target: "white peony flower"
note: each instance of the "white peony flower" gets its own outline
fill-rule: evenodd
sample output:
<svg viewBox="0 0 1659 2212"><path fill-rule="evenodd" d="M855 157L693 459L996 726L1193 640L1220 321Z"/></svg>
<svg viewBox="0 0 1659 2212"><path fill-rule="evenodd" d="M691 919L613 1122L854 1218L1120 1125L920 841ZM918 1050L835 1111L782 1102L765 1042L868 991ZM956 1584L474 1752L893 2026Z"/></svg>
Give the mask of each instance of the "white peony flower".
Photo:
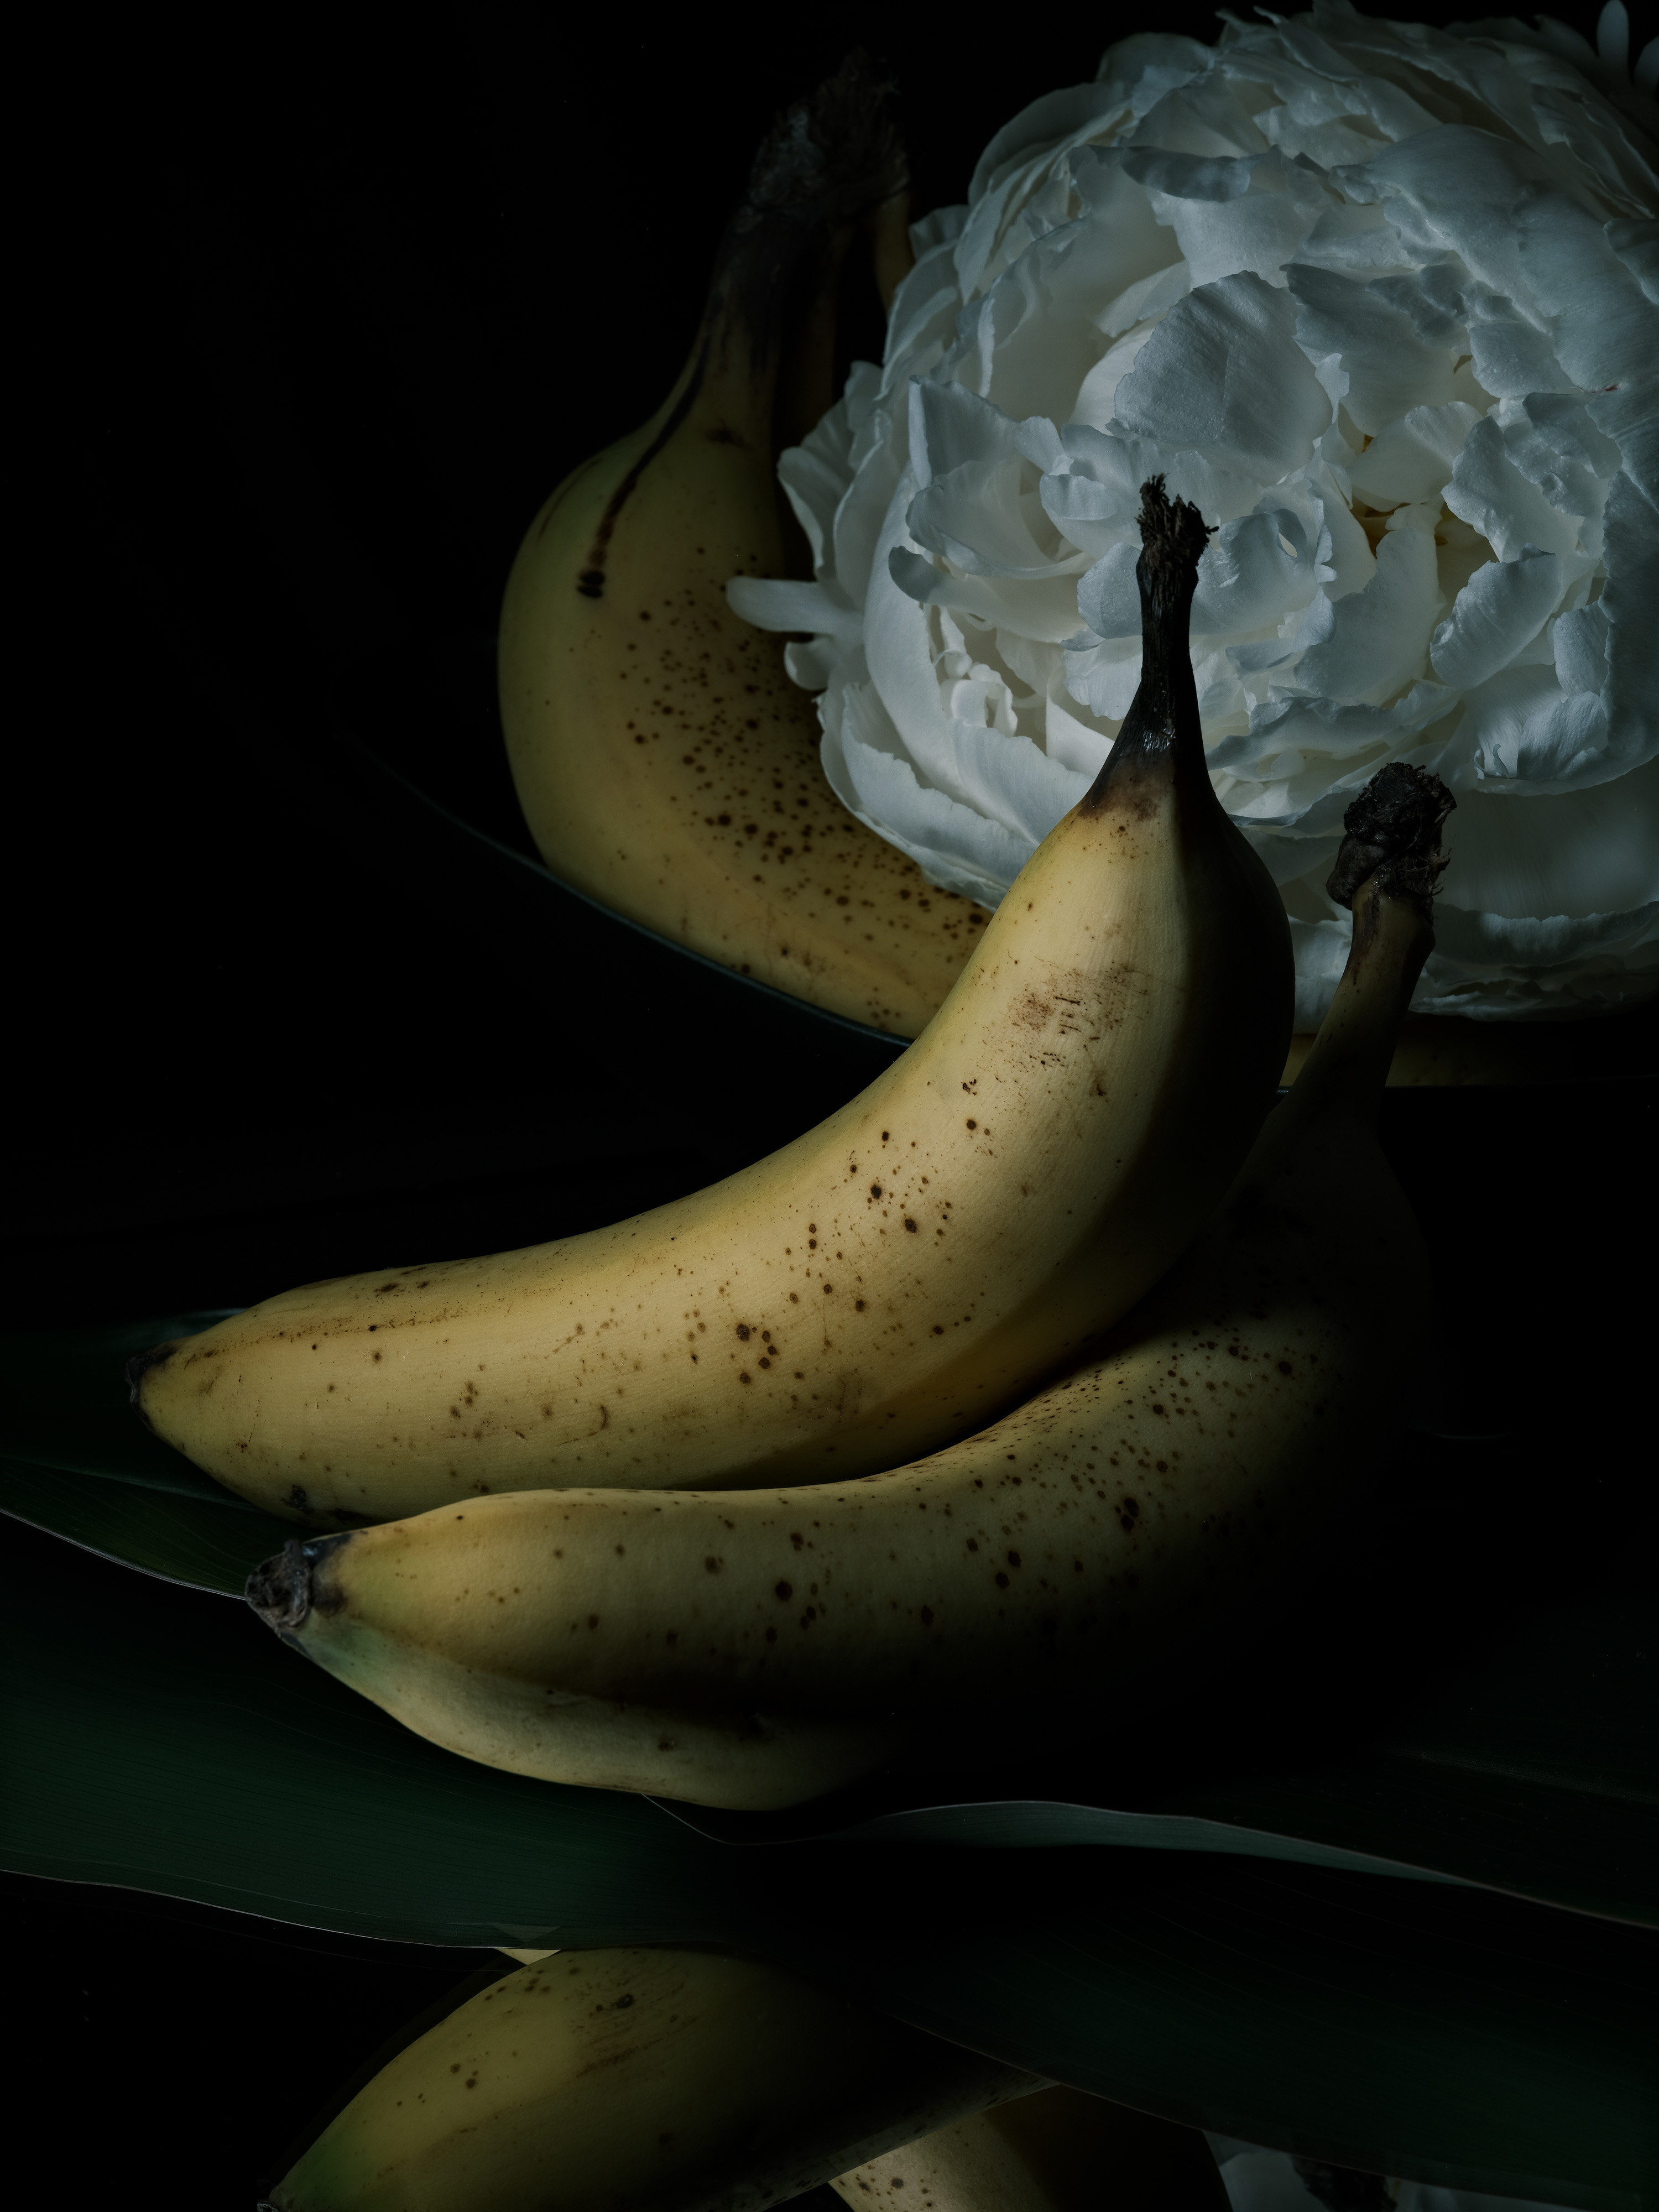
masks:
<svg viewBox="0 0 1659 2212"><path fill-rule="evenodd" d="M1158 471L1218 529L1201 566L1192 641L1214 787L1281 884L1297 946L1299 1029L1317 1025L1346 957L1351 920L1322 890L1352 795L1391 757L1431 768L1456 791L1449 875L1417 1007L1491 1018L1573 1016L1631 1003L1652 990L1659 950L1659 205L1650 46L1628 88L1623 5L1605 10L1599 61L1573 33L1504 21L1446 32L1363 18L1344 0L1320 0L1309 15L1226 23L1217 47L1152 32L1111 47L1096 81L1037 100L992 141L961 206L914 228L917 262L895 301L884 366L855 365L843 398L780 470L815 554L815 582L732 581L732 606L763 628L812 635L787 649L794 680L820 692L824 771L844 804L939 882L994 908L1036 843L1089 787L1139 682L1138 487Z"/></svg>

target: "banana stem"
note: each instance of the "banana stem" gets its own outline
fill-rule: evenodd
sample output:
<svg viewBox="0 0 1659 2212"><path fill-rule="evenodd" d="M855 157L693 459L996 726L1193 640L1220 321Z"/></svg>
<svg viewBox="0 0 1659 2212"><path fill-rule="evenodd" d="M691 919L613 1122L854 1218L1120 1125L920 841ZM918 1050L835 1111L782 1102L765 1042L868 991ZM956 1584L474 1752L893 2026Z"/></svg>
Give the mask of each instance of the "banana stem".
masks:
<svg viewBox="0 0 1659 2212"><path fill-rule="evenodd" d="M1319 1114L1342 1111L1375 1126L1387 1077L1413 989L1435 939L1427 902L1408 895L1392 895L1372 877L1353 900L1354 936L1351 952L1331 1005L1292 1091L1280 1111L1288 1127Z"/></svg>
<svg viewBox="0 0 1659 2212"><path fill-rule="evenodd" d="M1182 499L1168 500L1161 474L1143 484L1140 518L1143 549L1135 569L1142 610L1142 663L1139 685L1110 753L1078 811L1087 816L1123 805L1133 787L1175 781L1191 791L1210 794L1188 635L1199 562L1210 535L1196 507Z"/></svg>
<svg viewBox="0 0 1659 2212"><path fill-rule="evenodd" d="M1445 860L1439 848L1443 823L1456 802L1438 778L1406 763L1389 763L1365 787L1345 814L1345 837L1327 888L1330 896L1352 908L1353 931L1350 953L1330 1007L1289 1097L1270 1123L1274 1149L1292 1147L1313 1119L1330 1114L1351 1117L1375 1131L1382 1091L1416 983L1433 945L1432 901Z"/></svg>

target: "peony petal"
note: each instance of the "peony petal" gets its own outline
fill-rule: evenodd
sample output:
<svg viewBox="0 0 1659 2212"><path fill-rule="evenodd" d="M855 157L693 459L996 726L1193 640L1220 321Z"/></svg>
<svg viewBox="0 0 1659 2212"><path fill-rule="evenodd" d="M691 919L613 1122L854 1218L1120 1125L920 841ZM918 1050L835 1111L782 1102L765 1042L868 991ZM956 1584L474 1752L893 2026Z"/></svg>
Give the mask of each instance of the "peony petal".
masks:
<svg viewBox="0 0 1659 2212"><path fill-rule="evenodd" d="M1301 265L1365 283L1381 278L1415 276L1419 260L1389 220L1383 205L1346 202L1328 210L1309 234L1302 247Z"/></svg>
<svg viewBox="0 0 1659 2212"><path fill-rule="evenodd" d="M1608 621L1606 609L1599 604L1564 613L1557 620L1552 635L1556 676L1564 693L1590 692L1599 696L1604 690L1607 672Z"/></svg>
<svg viewBox="0 0 1659 2212"><path fill-rule="evenodd" d="M1038 413L1061 420L1073 412L1079 388L1097 362L1105 345L1092 313L1117 258L1111 240L1097 227L1078 222L1041 240L1006 269L989 294L975 335L975 347L984 347L988 318L989 361L978 388L1016 420Z"/></svg>
<svg viewBox="0 0 1659 2212"><path fill-rule="evenodd" d="M1583 412L1597 429L1617 444L1626 475L1646 493L1650 500L1659 503L1659 380L1650 377L1633 380L1616 391L1596 394L1588 400Z"/></svg>
<svg viewBox="0 0 1659 2212"><path fill-rule="evenodd" d="M1521 266L1535 300L1554 330L1556 355L1572 381L1583 388L1599 390L1651 374L1659 353L1659 310L1646 297L1636 277L1614 252L1601 221L1560 192L1534 188L1515 212Z"/></svg>
<svg viewBox="0 0 1659 2212"><path fill-rule="evenodd" d="M958 384L940 384L913 376L908 384L909 430L909 461L919 490L926 491L934 479L969 464L989 464L1016 456L1016 422L1002 410Z"/></svg>
<svg viewBox="0 0 1659 2212"><path fill-rule="evenodd" d="M956 574L900 546L893 546L887 556L890 577L896 589L921 606L937 607L974 617L989 626L1017 628L1027 639L1057 646L1067 641L1077 629L1076 579L1073 573L1039 580Z"/></svg>
<svg viewBox="0 0 1659 2212"><path fill-rule="evenodd" d="M923 374L934 368L953 339L963 301L954 277L954 258L947 246L935 248L902 283L890 314L883 368L883 387L889 390L912 374Z"/></svg>
<svg viewBox="0 0 1659 2212"><path fill-rule="evenodd" d="M1267 151L1267 143L1247 104L1224 75L1212 69L1168 93L1146 112L1133 135L1135 143L1198 156L1225 156Z"/></svg>
<svg viewBox="0 0 1659 2212"><path fill-rule="evenodd" d="M1379 510L1406 503L1437 499L1452 477L1456 455L1480 416L1472 404L1455 400L1439 406L1413 406L1402 417L1385 426L1348 471L1354 492Z"/></svg>
<svg viewBox="0 0 1659 2212"><path fill-rule="evenodd" d="M828 556L835 513L848 480L853 431L849 417L849 394L844 394L799 444L783 452L778 462L778 476L811 549L815 570L821 573Z"/></svg>
<svg viewBox="0 0 1659 2212"><path fill-rule="evenodd" d="M1514 1018L1519 1012L1537 1018L1570 1018L1650 1001L1659 939L1659 902L1628 912L1577 917L1551 916L1518 920L1460 908L1443 896L1436 903L1437 951L1429 959L1413 1004L1420 1010L1487 1018Z"/></svg>
<svg viewBox="0 0 1659 2212"><path fill-rule="evenodd" d="M1489 787L1505 787L1518 793L1558 792L1576 782L1599 782L1609 770L1607 750L1608 720L1602 698L1589 691L1564 693L1552 665L1509 665L1466 693L1466 726L1474 741L1476 772Z"/></svg>
<svg viewBox="0 0 1659 2212"><path fill-rule="evenodd" d="M786 645L783 656L786 673L800 689L815 693L824 691L836 673L840 660L833 639L817 637L806 640L793 639Z"/></svg>
<svg viewBox="0 0 1659 2212"><path fill-rule="evenodd" d="M957 276L964 296L1000 273L996 262L1014 216L1050 171L1063 170L1071 154L1108 129L1115 118L1127 119L1128 101L1121 85L1109 82L1072 88L1039 98L996 135L981 158L969 193L969 214L956 247Z"/></svg>
<svg viewBox="0 0 1659 2212"><path fill-rule="evenodd" d="M1102 302L1117 302L1137 288L1183 268L1178 244L1170 228L1158 221L1145 187L1127 172L1124 149L1084 146L1071 156L1070 169L1074 188L1088 216L1091 236L1109 244L1110 263L1097 268ZM1118 321L1117 330L1124 329L1135 316ZM1097 310L1099 327L1106 326Z"/></svg>
<svg viewBox="0 0 1659 2212"><path fill-rule="evenodd" d="M1170 225L1195 288L1248 270L1272 284L1283 285L1283 270L1329 203L1329 197L1309 172L1294 167L1275 149L1259 155L1221 161L1138 149L1125 156L1125 171L1145 186L1158 222Z"/></svg>
<svg viewBox="0 0 1659 2212"><path fill-rule="evenodd" d="M1547 162L1530 149L1468 125L1449 122L1383 149L1361 171L1338 170L1332 179L1350 198L1382 200L1389 220L1421 264L1449 249L1490 289L1520 303L1529 299L1529 289L1522 268L1514 211L1535 184L1548 187L1553 181Z"/></svg>
<svg viewBox="0 0 1659 2212"><path fill-rule="evenodd" d="M1431 623L1442 603L1433 540L1425 531L1405 529L1386 533L1377 550L1376 574L1364 590L1335 602L1329 637L1303 653L1296 668L1297 682L1328 699L1379 705L1400 693L1425 671Z"/></svg>
<svg viewBox="0 0 1659 2212"><path fill-rule="evenodd" d="M1460 262L1449 258L1435 260L1401 274L1374 277L1368 287L1373 295L1407 314L1418 337L1432 348L1448 348L1457 353L1466 349L1469 313L1484 312L1489 306L1498 312L1510 311L1510 303L1471 281Z"/></svg>
<svg viewBox="0 0 1659 2212"><path fill-rule="evenodd" d="M861 611L847 605L839 590L821 584L738 576L729 580L725 590L728 603L740 618L765 631L804 632L856 641L862 636L863 621Z"/></svg>
<svg viewBox="0 0 1659 2212"><path fill-rule="evenodd" d="M1564 554L1576 551L1576 519L1561 515L1515 465L1505 452L1504 434L1498 422L1489 417L1474 426L1457 456L1451 484L1445 492L1445 505L1489 540L1501 561L1513 560L1528 545Z"/></svg>
<svg viewBox="0 0 1659 2212"><path fill-rule="evenodd" d="M1296 341L1294 302L1251 274L1242 274L1195 290L1170 310L1116 392L1116 417L1125 429L1177 447L1193 447L1227 466L1274 483L1310 459L1315 441L1331 421L1331 404Z"/></svg>
<svg viewBox="0 0 1659 2212"><path fill-rule="evenodd" d="M1116 338L1139 324L1158 320L1192 289L1194 278L1188 264L1178 261L1132 283L1112 297L1108 306L1095 317L1096 325L1110 337Z"/></svg>
<svg viewBox="0 0 1659 2212"><path fill-rule="evenodd" d="M1463 690L1478 685L1504 666L1536 635L1559 604L1563 584L1560 562L1556 556L1528 547L1515 561L1487 563L1477 570L1457 596L1448 618L1436 629L1430 652L1435 672L1444 683Z"/></svg>
<svg viewBox="0 0 1659 2212"><path fill-rule="evenodd" d="M1447 347L1425 343L1417 337L1411 318L1373 287L1305 264L1294 264L1285 270L1290 292L1301 308L1295 325L1297 342L1310 356L1337 353L1351 380L1346 404L1350 417L1360 430L1373 436L1414 405L1443 406L1452 400L1453 358Z"/></svg>
<svg viewBox="0 0 1659 2212"><path fill-rule="evenodd" d="M1070 412L1076 421L1104 428L1114 420L1119 386L1134 368L1140 354L1160 325L1148 321L1133 328L1113 343L1082 379Z"/></svg>
<svg viewBox="0 0 1659 2212"><path fill-rule="evenodd" d="M1046 748L1050 758L1064 768L1093 780L1106 760L1116 735L1115 727L1103 730L1093 714L1085 721L1073 709L1084 702L1073 700L1065 687L1063 665L1055 666L1046 688Z"/></svg>
<svg viewBox="0 0 1659 2212"><path fill-rule="evenodd" d="M1079 572L1081 561L1074 548L1059 536L1029 480L1031 465L1016 454L992 465L972 463L938 477L913 501L906 521L914 542L942 556L963 574L1034 579Z"/></svg>
<svg viewBox="0 0 1659 2212"><path fill-rule="evenodd" d="M1256 513L1224 524L1201 557L1192 619L1194 637L1234 636L1281 623L1286 615L1308 605L1315 592L1313 550L1302 520L1288 508L1265 506Z"/></svg>
<svg viewBox="0 0 1659 2212"><path fill-rule="evenodd" d="M838 701L833 722L827 715L822 757L827 778L836 796L854 814L916 861L930 881L994 908L1035 847L1003 827L921 782L909 762L884 743L891 728L872 686L848 685Z"/></svg>
<svg viewBox="0 0 1659 2212"><path fill-rule="evenodd" d="M1595 424L1578 392L1534 392L1520 403L1505 402L1497 411L1507 458L1540 492L1559 514L1599 520L1606 500L1607 484L1620 466L1620 446Z"/></svg>
<svg viewBox="0 0 1659 2212"><path fill-rule="evenodd" d="M1166 93L1201 76L1213 60L1213 49L1195 39L1168 33L1140 32L1114 43L1103 58L1097 71L1097 82L1116 90L1137 117L1144 116Z"/></svg>
<svg viewBox="0 0 1659 2212"><path fill-rule="evenodd" d="M1608 245L1638 281L1648 300L1659 306L1659 223L1648 220L1626 220L1611 221L1605 227Z"/></svg>
<svg viewBox="0 0 1659 2212"><path fill-rule="evenodd" d="M836 511L833 526L833 564L837 580L854 604L862 605L867 594L875 554L885 514L905 465L905 413L890 400L872 409L868 421L855 439L853 450L854 475Z"/></svg>
<svg viewBox="0 0 1659 2212"><path fill-rule="evenodd" d="M1305 799L1288 799L1285 805L1229 800L1235 812L1282 827L1301 824L1307 834L1338 830L1352 790L1346 787L1366 780L1369 762L1419 752L1422 738L1457 708L1457 695L1437 683L1424 681L1389 708L1341 704L1328 698L1279 697L1253 712L1249 732L1226 738L1206 749L1212 769L1224 769L1264 788L1280 780L1277 764L1287 753L1336 765L1338 772ZM1313 797L1323 793L1318 819L1308 821Z"/></svg>
<svg viewBox="0 0 1659 2212"><path fill-rule="evenodd" d="M1113 547L1080 580L1077 596L1078 611L1089 629L1103 640L1141 640L1142 613L1136 574L1140 550L1139 543L1125 541Z"/></svg>
<svg viewBox="0 0 1659 2212"><path fill-rule="evenodd" d="M1063 681L1066 694L1102 720L1120 723L1127 714L1139 684L1142 650L1138 634L1134 638L1097 646L1091 643L1066 646Z"/></svg>
<svg viewBox="0 0 1659 2212"><path fill-rule="evenodd" d="M1496 397L1522 398L1533 392L1573 390L1573 380L1562 366L1549 337L1506 299L1484 292L1469 317L1468 333L1475 378L1482 389Z"/></svg>

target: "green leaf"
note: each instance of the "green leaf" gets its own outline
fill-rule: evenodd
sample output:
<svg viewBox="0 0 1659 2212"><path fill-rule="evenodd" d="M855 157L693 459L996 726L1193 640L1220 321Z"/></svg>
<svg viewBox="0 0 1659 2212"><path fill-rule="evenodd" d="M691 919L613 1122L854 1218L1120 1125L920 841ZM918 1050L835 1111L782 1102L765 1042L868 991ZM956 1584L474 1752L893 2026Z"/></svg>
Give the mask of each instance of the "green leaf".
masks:
<svg viewBox="0 0 1659 2212"><path fill-rule="evenodd" d="M1659 1925L1659 1750L1650 1718L1659 1707L1659 1628L1647 1593L1611 1589L1593 1601L1529 1613L1508 1638L1472 1665L1449 1667L1408 1722L1310 1765L1261 1758L1256 1767L1180 1778L1140 1771L1128 1749L1051 1795L992 1799L964 1780L961 1798L839 1820L811 1805L787 1815L735 1815L672 1808L698 1831L736 1844L821 1838L892 1846L937 1842L981 1847L1091 1845L1206 1851L1480 1886L1651 1927ZM1159 1713L1159 1730L1169 1741L1192 1742L1199 1716L1177 1705ZM1089 1800L1104 1787L1114 1794L1110 1808Z"/></svg>
<svg viewBox="0 0 1659 2212"><path fill-rule="evenodd" d="M198 1312L100 1328L10 1336L0 1340L0 1510L105 1557L165 1578L240 1597L249 1571L294 1534L293 1526L240 1499L147 1431L131 1408L124 1368L129 1358L161 1340L197 1334L222 1316L222 1312Z"/></svg>
<svg viewBox="0 0 1659 2212"><path fill-rule="evenodd" d="M639 1941L712 1941L777 1959L954 2040L1178 2120L1342 2163L1601 2212L1637 2212L1653 2160L1656 1940L1645 1932L1461 1888L1179 1852L858 1848L812 1842L746 1853L703 1839L643 1799L538 1784L461 1761L422 1741L284 1648L247 1613L118 1571L19 1529L7 1550L3 1610L15 1679L0 1854L14 1871L136 1887L307 1924L433 1943L587 1946Z"/></svg>

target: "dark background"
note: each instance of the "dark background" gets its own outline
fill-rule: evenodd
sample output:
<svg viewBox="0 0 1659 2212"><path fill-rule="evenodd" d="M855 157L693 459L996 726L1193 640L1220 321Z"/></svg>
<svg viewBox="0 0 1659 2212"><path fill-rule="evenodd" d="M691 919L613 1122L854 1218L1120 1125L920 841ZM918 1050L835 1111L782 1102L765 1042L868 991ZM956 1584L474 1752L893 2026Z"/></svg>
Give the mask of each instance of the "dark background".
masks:
<svg viewBox="0 0 1659 2212"><path fill-rule="evenodd" d="M882 1050L720 985L690 986L628 934L496 874L451 877L441 842L385 826L361 745L526 855L494 717L492 641L500 593L522 529L568 469L653 410L691 338L712 248L770 117L860 43L890 61L899 81L919 212L959 199L983 143L1031 97L1091 76L1104 44L1143 25L1213 34L1208 9L1127 12L743 9L660 15L498 7L348 21L297 14L82 30L20 78L15 112L39 135L15 290L29 392L11 427L26 471L8 853L12 1186L5 1326L33 1328L251 1300L306 1278L564 1234L696 1186L815 1121L882 1064ZM54 2103L110 2148L55 2200L100 2203L156 2176L178 2209L252 2204L255 2175L379 2041L480 1960L315 1935L151 1899L7 1881L15 1979L40 2027L34 2108ZM1550 1368L1570 1305L1586 1347L1624 1205L1618 1170L1643 1109L1609 1090L1599 1167L1540 1183L1564 1121L1558 1093L1516 1112L1469 1098L1403 1111L1393 1139L1433 1200L1441 1281L1481 1345ZM1501 1210L1534 1279L1516 1316L1512 1273L1478 1263ZM874 356L881 334L873 289L851 285L843 350ZM1606 1411L1625 1325L1596 1340ZM1547 1377L1536 1436L1565 1437ZM1560 12L1593 36L1594 5Z"/></svg>

